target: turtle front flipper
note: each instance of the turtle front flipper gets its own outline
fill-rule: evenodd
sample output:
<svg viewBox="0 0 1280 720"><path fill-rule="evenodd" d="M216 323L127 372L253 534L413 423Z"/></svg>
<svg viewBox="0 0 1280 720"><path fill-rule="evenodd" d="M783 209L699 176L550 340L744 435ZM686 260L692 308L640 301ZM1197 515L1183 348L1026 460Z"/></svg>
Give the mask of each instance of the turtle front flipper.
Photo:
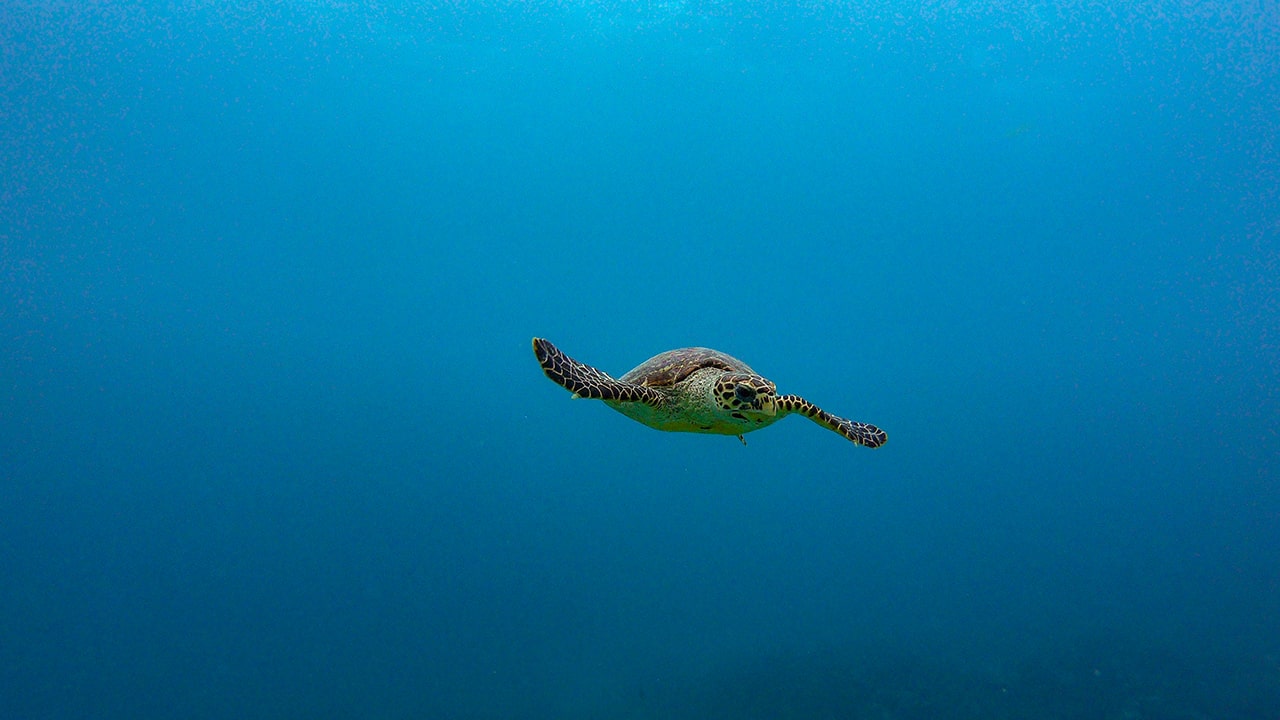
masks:
<svg viewBox="0 0 1280 720"><path fill-rule="evenodd" d="M533 350L546 376L573 393L575 397L608 400L622 402L642 402L656 407L664 403L665 397L661 392L648 387L620 381L597 369L572 359L547 340L533 337Z"/></svg>
<svg viewBox="0 0 1280 720"><path fill-rule="evenodd" d="M796 395L784 395L777 398L776 403L779 413L797 413L803 415L818 424L843 436L856 444L872 448L881 447L887 440L887 433L874 425L853 421L830 414L803 398Z"/></svg>

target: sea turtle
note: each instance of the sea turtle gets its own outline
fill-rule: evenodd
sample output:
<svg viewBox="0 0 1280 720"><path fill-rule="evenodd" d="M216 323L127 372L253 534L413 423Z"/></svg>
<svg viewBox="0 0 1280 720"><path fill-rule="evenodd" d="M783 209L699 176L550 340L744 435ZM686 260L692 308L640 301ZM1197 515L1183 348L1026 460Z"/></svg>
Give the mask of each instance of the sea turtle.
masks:
<svg viewBox="0 0 1280 720"><path fill-rule="evenodd" d="M761 376L740 360L712 349L696 347L673 350L659 354L616 379L595 368L572 359L546 339L533 338L533 349L543 371L550 379L574 393L574 398L600 399L614 409L635 420L658 430L736 435L745 444L743 434L768 426L790 413L798 413L860 445L874 448L885 444L888 435L874 425L851 421L828 413L798 395L777 395L775 384Z"/></svg>

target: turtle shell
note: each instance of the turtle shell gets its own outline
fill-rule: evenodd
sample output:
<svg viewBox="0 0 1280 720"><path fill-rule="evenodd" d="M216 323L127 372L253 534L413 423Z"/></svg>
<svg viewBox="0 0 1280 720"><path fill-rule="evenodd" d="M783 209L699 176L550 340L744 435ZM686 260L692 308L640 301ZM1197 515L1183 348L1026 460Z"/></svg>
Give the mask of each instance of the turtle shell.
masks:
<svg viewBox="0 0 1280 720"><path fill-rule="evenodd" d="M668 351L651 358L622 376L621 381L652 387L671 387L682 381L698 370L709 367L716 368L729 372L756 373L742 361L724 353L703 347L692 347Z"/></svg>

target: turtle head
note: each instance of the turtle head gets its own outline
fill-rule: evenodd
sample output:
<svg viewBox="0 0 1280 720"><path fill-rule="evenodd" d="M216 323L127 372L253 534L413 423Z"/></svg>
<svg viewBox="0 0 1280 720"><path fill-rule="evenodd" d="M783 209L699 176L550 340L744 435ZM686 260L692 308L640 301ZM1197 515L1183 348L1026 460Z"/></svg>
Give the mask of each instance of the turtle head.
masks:
<svg viewBox="0 0 1280 720"><path fill-rule="evenodd" d="M726 373L717 380L713 389L713 396L718 407L727 413L738 415L772 417L776 415L777 409L776 401L777 397L775 384L760 376L746 373Z"/></svg>

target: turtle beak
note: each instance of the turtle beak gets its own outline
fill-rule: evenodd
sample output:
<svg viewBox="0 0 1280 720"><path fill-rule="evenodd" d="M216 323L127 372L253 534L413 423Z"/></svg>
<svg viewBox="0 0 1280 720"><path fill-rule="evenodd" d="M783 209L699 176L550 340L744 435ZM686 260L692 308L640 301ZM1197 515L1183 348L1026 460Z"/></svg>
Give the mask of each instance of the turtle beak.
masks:
<svg viewBox="0 0 1280 720"><path fill-rule="evenodd" d="M769 416L773 416L776 415L776 404L774 398L761 398L761 412Z"/></svg>

